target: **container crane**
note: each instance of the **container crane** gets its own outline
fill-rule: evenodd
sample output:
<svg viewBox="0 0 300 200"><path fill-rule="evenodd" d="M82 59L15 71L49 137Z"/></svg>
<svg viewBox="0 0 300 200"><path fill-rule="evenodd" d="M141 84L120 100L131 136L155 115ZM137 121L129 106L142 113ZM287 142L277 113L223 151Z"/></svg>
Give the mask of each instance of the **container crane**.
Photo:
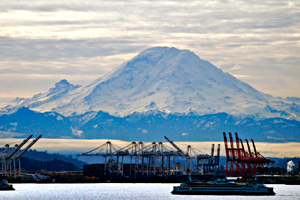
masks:
<svg viewBox="0 0 300 200"><path fill-rule="evenodd" d="M189 157L189 155L184 153L174 142L170 140L165 136L163 137L177 150L180 155L187 157Z"/></svg>
<svg viewBox="0 0 300 200"><path fill-rule="evenodd" d="M27 139L23 140L23 142L17 146L16 147L12 153L4 159L6 159L6 161L10 159L11 157L12 159L12 156L20 150L23 146L23 145L27 143L29 139L31 139L33 135L30 135Z"/></svg>
<svg viewBox="0 0 300 200"><path fill-rule="evenodd" d="M23 155L38 141L42 136L43 135L39 135L36 139L31 142L22 152L22 153L15 158L16 159L20 159L22 156Z"/></svg>
<svg viewBox="0 0 300 200"><path fill-rule="evenodd" d="M230 147L228 146L227 141L226 133L224 132L223 132L225 148L227 162L226 160L226 174L230 173L232 176L235 170L235 174L239 174L243 175L246 173L249 175L256 175L257 171L257 167L262 167L266 165L267 167L270 163L274 162L269 159L267 159L258 152L257 153L256 148L253 140L251 138L251 140L253 147L254 152L252 152L250 147L249 142L246 138L245 140L247 145L247 148L248 152L244 147L243 141L239 138L237 133L235 133L236 143L236 147L234 147L233 139L231 133L229 133L230 143ZM230 170L227 169L230 167Z"/></svg>
<svg viewBox="0 0 300 200"><path fill-rule="evenodd" d="M14 149L9 155L5 156L3 160L2 161L3 164L2 165L4 172L5 176L7 173L7 169L9 169L9 173L11 174L12 172L12 165L11 161L12 162L11 158L19 151L22 146L28 142L28 141L32 136L31 134L29 137L24 140L23 141L23 142L18 145L17 146L16 144ZM6 145L7 150L9 153L9 145ZM15 159L13 159L13 161L14 167L15 165ZM15 167L14 168L15 171Z"/></svg>
<svg viewBox="0 0 300 200"><path fill-rule="evenodd" d="M40 135L35 139L23 150L21 154L14 158L14 160L18 160L19 165L19 169L18 171L20 176L21 174L21 163L20 159L34 144L43 136L41 135ZM15 170L16 170L16 166L15 166L14 167ZM14 165L16 164L14 162ZM16 176L16 172L15 172L15 174Z"/></svg>

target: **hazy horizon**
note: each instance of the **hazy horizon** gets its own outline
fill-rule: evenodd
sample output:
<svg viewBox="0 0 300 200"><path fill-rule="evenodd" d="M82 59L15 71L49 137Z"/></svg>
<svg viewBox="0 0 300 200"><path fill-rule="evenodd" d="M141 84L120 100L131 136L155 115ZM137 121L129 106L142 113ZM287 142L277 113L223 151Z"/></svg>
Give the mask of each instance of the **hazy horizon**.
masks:
<svg viewBox="0 0 300 200"><path fill-rule="evenodd" d="M30 149L35 149L39 151L46 151L49 153L66 153L71 154L83 153L87 152L104 144L108 141L111 141L111 143L119 147L124 147L132 142L128 141L105 139L56 139L42 138ZM259 152L266 157L275 157L279 158L290 157L298 157L300 154L300 143L294 142L278 143L255 142L256 147L258 152ZM195 141L178 142L174 141L175 144L179 146L182 150L186 150L187 145L190 145L201 153L210 155L211 149L212 144L215 144L215 154L217 149L217 144L221 145L220 151L222 156L226 156L224 149L224 141L195 142ZM20 139L6 138L1 140L1 145L3 146L6 144L15 144L20 143L24 140ZM171 146L166 140L162 140L163 144L168 146L171 147ZM145 142L145 144L150 144L150 142ZM253 152L253 150L251 144L251 148ZM159 141L155 141L158 143Z"/></svg>

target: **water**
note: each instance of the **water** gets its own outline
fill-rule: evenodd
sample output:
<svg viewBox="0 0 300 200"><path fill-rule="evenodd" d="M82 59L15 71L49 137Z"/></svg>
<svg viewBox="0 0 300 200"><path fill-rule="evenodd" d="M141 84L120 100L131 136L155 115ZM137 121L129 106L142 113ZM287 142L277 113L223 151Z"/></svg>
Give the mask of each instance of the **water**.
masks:
<svg viewBox="0 0 300 200"><path fill-rule="evenodd" d="M180 184L135 184L129 183L125 184L117 183L100 183L96 184L13 184L15 191L0 191L0 200L40 200L40 199L47 200L59 200L63 199L68 200L98 200L114 200L112 199L121 200L161 200L159 199L168 200L177 200L187 199L191 200L195 199L212 200L219 199L242 200L246 199L257 200L261 199L276 200L300 200L300 185L268 185L269 187L273 187L276 194L275 196L200 196L195 195L191 196L179 195L172 195L171 193L173 186Z"/></svg>

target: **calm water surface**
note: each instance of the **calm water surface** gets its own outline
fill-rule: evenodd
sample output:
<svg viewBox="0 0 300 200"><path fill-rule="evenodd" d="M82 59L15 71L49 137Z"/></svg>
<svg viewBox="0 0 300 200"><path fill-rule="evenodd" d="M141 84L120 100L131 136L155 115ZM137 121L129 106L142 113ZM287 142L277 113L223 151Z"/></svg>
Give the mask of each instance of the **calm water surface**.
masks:
<svg viewBox="0 0 300 200"><path fill-rule="evenodd" d="M196 199L206 199L210 200L219 199L237 200L248 199L257 200L262 199L279 200L283 199L300 200L300 185L267 185L273 187L276 194L275 196L198 196L172 195L171 193L173 186L180 184L133 184L129 183L125 184L115 183L100 183L98 184L13 184L15 191L0 191L0 199L7 200L58 200L62 199L71 200L83 199L92 200L107 200L111 199L124 200L130 199L137 200L157 200L161 199L165 200L172 199L176 200L187 199L191 200Z"/></svg>

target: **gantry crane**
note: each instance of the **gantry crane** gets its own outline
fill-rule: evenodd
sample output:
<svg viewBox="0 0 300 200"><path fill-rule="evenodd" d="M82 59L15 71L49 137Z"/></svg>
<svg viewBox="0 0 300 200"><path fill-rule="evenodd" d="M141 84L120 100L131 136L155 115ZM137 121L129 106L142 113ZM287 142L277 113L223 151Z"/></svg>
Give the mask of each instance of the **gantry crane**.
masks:
<svg viewBox="0 0 300 200"><path fill-rule="evenodd" d="M274 162L269 159L267 159L257 151L253 139L251 139L252 144L253 146L254 152L252 152L250 146L249 142L246 138L245 140L247 145L248 151L248 152L245 150L244 145L241 139L240 140L237 133L235 133L236 143L236 147L234 147L234 143L233 140L232 135L229 131L230 144L230 148L229 145L228 147L226 134L227 133L223 132L224 141L226 156L226 174L231 174L242 175L246 174L251 175L256 175L257 171L257 167L261 167L266 166L268 167L269 163L270 163Z"/></svg>
<svg viewBox="0 0 300 200"><path fill-rule="evenodd" d="M24 140L18 145L16 144L14 148L10 154L10 149L8 144L4 146L6 146L6 152L8 153L4 154L4 155L2 159L2 175L7 176L7 175L12 176L12 175L16 177L18 170L19 176L21 172L21 165L20 158L43 136L41 135L40 135L34 140L18 155L18 153L25 144L31 139L33 135L30 135L29 137ZM19 165L18 168L17 170L16 162L17 160Z"/></svg>

